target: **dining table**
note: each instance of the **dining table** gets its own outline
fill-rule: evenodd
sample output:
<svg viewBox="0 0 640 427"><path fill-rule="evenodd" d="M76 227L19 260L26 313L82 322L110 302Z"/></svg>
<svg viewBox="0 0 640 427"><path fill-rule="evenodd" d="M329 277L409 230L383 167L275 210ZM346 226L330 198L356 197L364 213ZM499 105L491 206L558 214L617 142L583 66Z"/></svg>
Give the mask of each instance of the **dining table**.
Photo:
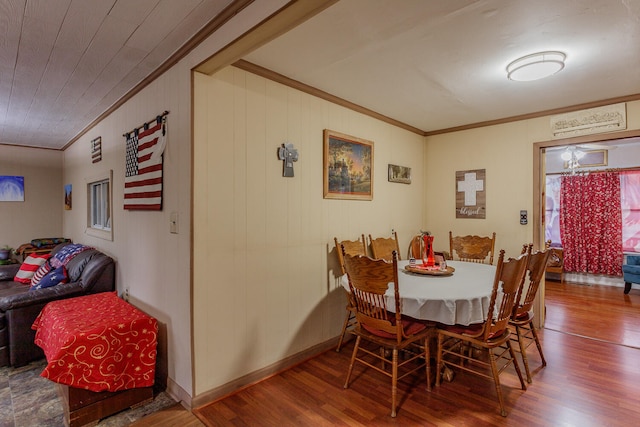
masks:
<svg viewBox="0 0 640 427"><path fill-rule="evenodd" d="M402 314L417 319L437 322L448 325L467 325L483 322L487 318L496 270L496 265L459 261L446 261L451 274L424 274L407 271L408 260L398 260L398 283L401 302ZM394 290L392 282L384 297L391 312L395 309ZM345 290L350 291L348 279L346 273L340 281Z"/></svg>

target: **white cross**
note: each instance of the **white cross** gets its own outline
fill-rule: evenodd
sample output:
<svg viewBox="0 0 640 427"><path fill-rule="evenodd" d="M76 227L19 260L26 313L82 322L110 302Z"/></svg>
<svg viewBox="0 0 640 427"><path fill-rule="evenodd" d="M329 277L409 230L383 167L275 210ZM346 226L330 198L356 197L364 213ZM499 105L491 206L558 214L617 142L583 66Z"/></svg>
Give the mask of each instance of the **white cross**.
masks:
<svg viewBox="0 0 640 427"><path fill-rule="evenodd" d="M465 173L464 181L459 181L457 192L465 192L464 201L464 206L476 206L476 191L483 191L483 180L476 180L476 173Z"/></svg>

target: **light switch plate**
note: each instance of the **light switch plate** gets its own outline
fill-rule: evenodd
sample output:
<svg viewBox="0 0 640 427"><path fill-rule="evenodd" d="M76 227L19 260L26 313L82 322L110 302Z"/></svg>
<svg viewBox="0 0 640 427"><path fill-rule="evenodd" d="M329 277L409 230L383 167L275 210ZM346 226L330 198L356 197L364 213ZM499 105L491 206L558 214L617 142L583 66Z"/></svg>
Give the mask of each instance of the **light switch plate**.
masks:
<svg viewBox="0 0 640 427"><path fill-rule="evenodd" d="M526 210L521 210L520 213L520 224L522 225L526 225L528 222L528 215Z"/></svg>

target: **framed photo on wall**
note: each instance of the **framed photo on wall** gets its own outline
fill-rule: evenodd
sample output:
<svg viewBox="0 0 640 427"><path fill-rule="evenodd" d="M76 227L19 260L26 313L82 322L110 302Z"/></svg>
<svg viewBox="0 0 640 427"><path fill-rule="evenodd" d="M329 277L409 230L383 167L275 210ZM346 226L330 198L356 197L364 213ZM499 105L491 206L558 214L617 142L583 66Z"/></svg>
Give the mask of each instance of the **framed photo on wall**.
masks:
<svg viewBox="0 0 640 427"><path fill-rule="evenodd" d="M72 208L72 184L68 184L64 186L64 204L65 210L71 210Z"/></svg>
<svg viewBox="0 0 640 427"><path fill-rule="evenodd" d="M326 129L324 131L323 182L325 199L340 199L373 200L373 142Z"/></svg>
<svg viewBox="0 0 640 427"><path fill-rule="evenodd" d="M388 164L388 181L391 182L402 183L407 184L411 184L411 168L403 166Z"/></svg>

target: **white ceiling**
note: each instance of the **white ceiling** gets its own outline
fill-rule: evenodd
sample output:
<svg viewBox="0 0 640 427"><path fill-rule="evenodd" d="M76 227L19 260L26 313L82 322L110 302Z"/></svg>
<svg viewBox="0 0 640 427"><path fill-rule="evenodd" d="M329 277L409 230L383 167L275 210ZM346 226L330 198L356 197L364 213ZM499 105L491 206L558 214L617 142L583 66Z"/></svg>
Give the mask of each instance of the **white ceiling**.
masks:
<svg viewBox="0 0 640 427"><path fill-rule="evenodd" d="M427 132L640 93L640 0L355 0L341 0L310 20L244 58L249 61ZM508 63L520 56L546 50L559 50L567 54L565 69L552 77L534 82L515 82L507 79L505 69Z"/></svg>
<svg viewBox="0 0 640 427"><path fill-rule="evenodd" d="M187 41L226 7L232 0L0 0L0 143L53 148L61 148L162 64Z"/></svg>
<svg viewBox="0 0 640 427"><path fill-rule="evenodd" d="M307 22L246 56L246 60L427 132L640 93L640 0L341 0ZM230 0L0 0L0 143L57 148L61 148L157 68L232 1ZM542 50L561 50L567 54L566 68L555 76L536 82L514 82L506 79L505 66L516 57Z"/></svg>

